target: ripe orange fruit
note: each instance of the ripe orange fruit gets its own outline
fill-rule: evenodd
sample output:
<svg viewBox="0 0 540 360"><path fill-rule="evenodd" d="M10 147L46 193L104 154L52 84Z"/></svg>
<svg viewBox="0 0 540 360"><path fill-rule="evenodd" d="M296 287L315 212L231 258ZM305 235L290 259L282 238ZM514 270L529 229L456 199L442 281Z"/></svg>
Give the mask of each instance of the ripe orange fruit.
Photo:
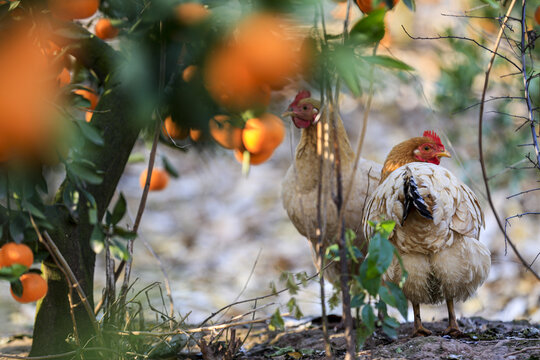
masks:
<svg viewBox="0 0 540 360"><path fill-rule="evenodd" d="M59 69L53 66L38 44L45 43L49 35L46 30L29 31L33 27L41 27L40 19L36 18L35 24L22 20L14 24L8 24L0 34L0 142L3 150L24 158L30 157L40 153L56 141L55 135L59 128L59 122L54 104L57 100L58 90L56 79Z"/></svg>
<svg viewBox="0 0 540 360"><path fill-rule="evenodd" d="M164 189L168 185L169 177L168 173L164 170L155 167L152 171L150 182L149 191L158 191ZM141 188L145 187L147 176L147 168L141 174L139 180Z"/></svg>
<svg viewBox="0 0 540 360"><path fill-rule="evenodd" d="M536 8L534 16L536 23L540 25L540 5Z"/></svg>
<svg viewBox="0 0 540 360"><path fill-rule="evenodd" d="M113 26L110 20L111 19L101 18L96 22L95 29L95 33L97 37L103 40L113 39L114 38L118 35L119 31L119 29Z"/></svg>
<svg viewBox="0 0 540 360"><path fill-rule="evenodd" d="M5 266L10 266L14 264L20 264L29 267L33 264L34 258L32 250L28 246L24 244L18 244L14 242L10 242L3 245L0 251L1 263Z"/></svg>
<svg viewBox="0 0 540 360"><path fill-rule="evenodd" d="M63 87L67 85L71 82L71 77L70 73L68 69L64 67L56 79L59 87Z"/></svg>
<svg viewBox="0 0 540 360"><path fill-rule="evenodd" d="M268 152L263 152L258 154L254 154L250 153L250 164L252 165L256 165L260 164L264 162L270 158L273 152L274 151L270 151ZM241 163L243 163L244 153L245 152L241 149L235 149L234 151L234 155L237 161Z"/></svg>
<svg viewBox="0 0 540 360"><path fill-rule="evenodd" d="M355 1L357 5L363 13L368 14L372 11L373 11L373 0L355 0ZM385 3L381 2L378 8L382 8L386 7ZM398 0L393 0L394 7L399 1L400 0Z"/></svg>
<svg viewBox="0 0 540 360"><path fill-rule="evenodd" d="M189 83L196 75L198 71L198 67L195 65L188 65L184 70L182 74L182 79L187 83Z"/></svg>
<svg viewBox="0 0 540 360"><path fill-rule="evenodd" d="M204 76L205 82L207 89L214 100L230 110L235 111L242 111L250 108L265 107L270 103L270 89L268 85L258 80L250 70L243 59L242 54L237 48L228 46L220 48L211 55L205 67Z"/></svg>
<svg viewBox="0 0 540 360"><path fill-rule="evenodd" d="M93 15L98 9L100 4L100 0L48 0L48 5L50 10L53 15L57 17L65 20L82 19L87 18Z"/></svg>
<svg viewBox="0 0 540 360"><path fill-rule="evenodd" d="M173 122L171 116L168 116L165 120L162 129L163 134L167 139L169 136L174 139L183 139L187 138L189 134L188 130L181 127L180 127Z"/></svg>
<svg viewBox="0 0 540 360"><path fill-rule="evenodd" d="M226 115L216 115L209 121L209 125L210 133L214 140L223 147L229 149L233 149L242 147L242 129L234 126L230 121L230 117Z"/></svg>
<svg viewBox="0 0 540 360"><path fill-rule="evenodd" d="M280 89L287 83L289 78L294 76L301 70L306 57L302 50L301 44L304 39L292 22L269 14L258 14L250 16L242 21L235 31L236 35L234 44L238 48L239 56L246 64L253 76L260 81L267 84L273 89Z"/></svg>
<svg viewBox="0 0 540 360"><path fill-rule="evenodd" d="M87 89L80 89L74 90L74 93L81 96L90 102L90 106L87 108L92 110L96 107L99 100L99 96L91 89L89 88L85 88Z"/></svg>
<svg viewBox="0 0 540 360"><path fill-rule="evenodd" d="M36 301L42 298L46 295L48 288L47 282L43 277L38 274L34 273L26 273L19 278L22 284L23 290L21 297L16 296L11 289L12 296L15 300L21 303L27 303Z"/></svg>
<svg viewBox="0 0 540 360"><path fill-rule="evenodd" d="M176 6L175 11L176 18L183 24L189 26L195 25L203 21L209 15L209 11L202 4L195 2L187 2Z"/></svg>
<svg viewBox="0 0 540 360"><path fill-rule="evenodd" d="M4 267L5 266L2 254L2 250L0 247L0 268ZM2 161L0 158L0 162Z"/></svg>
<svg viewBox="0 0 540 360"><path fill-rule="evenodd" d="M272 152L283 140L285 133L285 128L281 119L275 115L269 113L265 113L257 118L251 118L246 123L242 135L243 143L246 150L253 154L256 154Z"/></svg>
<svg viewBox="0 0 540 360"><path fill-rule="evenodd" d="M91 122L93 116L93 112L89 111L86 111L85 114L85 118L86 122Z"/></svg>
<svg viewBox="0 0 540 360"><path fill-rule="evenodd" d="M195 142L197 142L202 139L201 138L203 133L202 134L202 130L193 128L190 128L189 133L190 138Z"/></svg>

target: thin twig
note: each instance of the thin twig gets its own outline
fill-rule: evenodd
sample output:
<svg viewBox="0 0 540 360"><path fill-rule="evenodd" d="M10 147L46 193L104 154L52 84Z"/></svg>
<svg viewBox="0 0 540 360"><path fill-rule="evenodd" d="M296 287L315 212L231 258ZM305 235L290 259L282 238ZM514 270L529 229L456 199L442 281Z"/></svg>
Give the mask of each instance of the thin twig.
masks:
<svg viewBox="0 0 540 360"><path fill-rule="evenodd" d="M444 36L440 35L433 37L415 37L409 34L402 24L402 28L408 37L414 40L435 40L446 39L463 40L472 42L478 46L493 54L493 56L498 56L505 60L509 63L513 65L514 67L520 71L522 71L521 67L520 67L514 62L505 56L497 52L498 49L492 50L483 45L474 39L458 36L450 36L452 35ZM497 49L500 42L500 38L502 35L500 32L497 43ZM504 23L505 25L508 18L506 16Z"/></svg>
<svg viewBox="0 0 540 360"><path fill-rule="evenodd" d="M518 196L528 193L540 190L540 188L536 188L534 189L526 190L518 193L516 194L511 195L505 198L508 199Z"/></svg>
<svg viewBox="0 0 540 360"><path fill-rule="evenodd" d="M500 43L505 26L509 15L515 6L516 0L512 0L501 26L497 38L488 67L486 71L480 106L478 126L478 142L480 161L485 188L488 201L500 229L505 235L505 240L512 248L514 252L523 265L540 281L540 276L535 272L531 268L519 252L511 240L506 235L505 228L495 208L491 195L485 163L483 151L483 144L482 140L483 128L483 119L485 100L486 95L489 82L489 78L491 70L492 69L498 47Z"/></svg>
<svg viewBox="0 0 540 360"><path fill-rule="evenodd" d="M532 351L535 350L540 350L540 346L534 346L532 347L528 347L521 349L520 350L505 354L504 357L507 357L512 356L526 352Z"/></svg>
<svg viewBox="0 0 540 360"><path fill-rule="evenodd" d="M256 297L250 299L242 300L229 304L221 308L206 318L201 324L204 324L208 322L208 320L212 318L223 311L224 311L231 307L241 304L260 300L276 296L289 290L289 288L284 288L280 290L269 294ZM315 278L319 276L320 272L318 270L315 274L305 279L305 282L310 281ZM303 285L304 281L300 281L295 284L298 286ZM327 264L326 268L327 267L331 264Z"/></svg>
<svg viewBox="0 0 540 360"><path fill-rule="evenodd" d="M526 40L525 36L527 31L526 18L526 0L522 0L522 7L521 30L521 54L522 68L524 87L525 97L527 105L532 138L533 141L538 165L540 171L540 152L534 119L533 108L531 98L530 99L529 86L530 84L527 72L526 51Z"/></svg>

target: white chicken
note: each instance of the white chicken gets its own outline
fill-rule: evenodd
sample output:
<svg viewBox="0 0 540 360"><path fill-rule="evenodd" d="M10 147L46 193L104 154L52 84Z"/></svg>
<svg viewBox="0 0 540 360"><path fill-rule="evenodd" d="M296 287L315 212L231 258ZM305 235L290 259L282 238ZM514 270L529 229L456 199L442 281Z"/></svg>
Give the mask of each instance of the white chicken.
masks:
<svg viewBox="0 0 540 360"><path fill-rule="evenodd" d="M366 221L383 219L395 221L396 225L389 239L398 250L408 275L403 287L404 296L412 303L414 314L414 336L426 336L432 333L422 326L419 303L436 304L446 300L448 311L449 325L443 333L458 337L461 333L455 317L454 301L461 301L470 297L485 280L489 272L491 262L490 253L486 246L478 241L480 230L484 225L484 216L477 198L471 189L454 176L451 172L439 165L441 157L451 157L435 132L427 131L422 136L410 139L395 146L389 154L383 167L380 184L375 190L367 202L363 220L365 237L369 238L373 231ZM401 266L395 257L383 280L398 283L401 278Z"/></svg>

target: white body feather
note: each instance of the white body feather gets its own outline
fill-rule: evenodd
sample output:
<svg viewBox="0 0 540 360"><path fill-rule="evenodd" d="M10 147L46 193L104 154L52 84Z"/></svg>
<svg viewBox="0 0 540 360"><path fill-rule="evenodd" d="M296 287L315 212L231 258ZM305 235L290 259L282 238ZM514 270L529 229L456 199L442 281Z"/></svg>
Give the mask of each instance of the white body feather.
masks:
<svg viewBox="0 0 540 360"><path fill-rule="evenodd" d="M392 172L375 190L367 202L364 214L364 233L367 239L372 235L373 229L367 224L367 220L393 219L397 224L389 239L399 251L408 275L403 290L406 297L414 303L438 303L447 299L464 300L471 296L487 277L491 264L490 253L486 246L478 241L480 230L484 225L484 216L477 199L472 190L459 180L449 171L441 166L420 162L414 162L403 166ZM401 226L405 208L404 176L409 171L415 179L419 191L433 217L433 221L423 217L413 208L405 221ZM384 279L398 283L401 276L401 267L395 258Z"/></svg>

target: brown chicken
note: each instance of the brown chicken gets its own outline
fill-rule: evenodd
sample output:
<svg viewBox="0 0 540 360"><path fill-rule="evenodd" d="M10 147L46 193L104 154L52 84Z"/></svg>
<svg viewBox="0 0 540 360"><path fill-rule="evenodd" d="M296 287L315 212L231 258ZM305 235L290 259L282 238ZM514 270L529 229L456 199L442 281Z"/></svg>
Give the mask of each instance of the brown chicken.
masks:
<svg viewBox="0 0 540 360"><path fill-rule="evenodd" d="M395 221L396 225L390 238L401 256L404 267L408 275L403 287L404 296L413 304L414 318L414 336L426 336L432 333L421 324L419 303L435 304L446 301L448 311L449 325L443 333L455 336L461 335L455 316L454 302L468 299L485 280L489 272L491 262L490 253L486 246L478 241L480 230L484 225L484 216L477 199L472 190L459 180L448 170L439 166L441 157L450 157L437 134L431 131L425 131L423 136L410 139L395 146L390 152L384 164L380 184L372 194L366 205L364 216L364 233L367 238L374 230L366 224L367 220L378 220L382 218ZM399 283L401 277L401 266L395 257L383 280Z"/></svg>
<svg viewBox="0 0 540 360"><path fill-rule="evenodd" d="M315 265L319 269L320 261L317 245L320 233L322 234L324 248L338 242L338 215L336 206L333 200L337 193L335 162L335 152L333 146L333 128L328 120L328 110L321 110L320 102L311 98L308 90L299 93L282 116L290 116L295 126L302 129L301 137L295 153L295 160L288 170L282 183L282 199L283 205L296 229L312 243ZM352 229L357 234L356 245L360 247L365 244L361 228L357 219L362 217L362 212L369 189L375 189L379 181L381 165L362 158L359 162L349 200L346 205L343 219L346 228ZM347 189L352 173L355 154L352 149L341 119L337 117L336 122L336 133L339 145L343 190ZM339 264L335 263L326 269L325 274L328 280L335 284L339 281ZM321 185L321 223L319 228L318 203L318 190ZM321 139L318 148L318 132Z"/></svg>

